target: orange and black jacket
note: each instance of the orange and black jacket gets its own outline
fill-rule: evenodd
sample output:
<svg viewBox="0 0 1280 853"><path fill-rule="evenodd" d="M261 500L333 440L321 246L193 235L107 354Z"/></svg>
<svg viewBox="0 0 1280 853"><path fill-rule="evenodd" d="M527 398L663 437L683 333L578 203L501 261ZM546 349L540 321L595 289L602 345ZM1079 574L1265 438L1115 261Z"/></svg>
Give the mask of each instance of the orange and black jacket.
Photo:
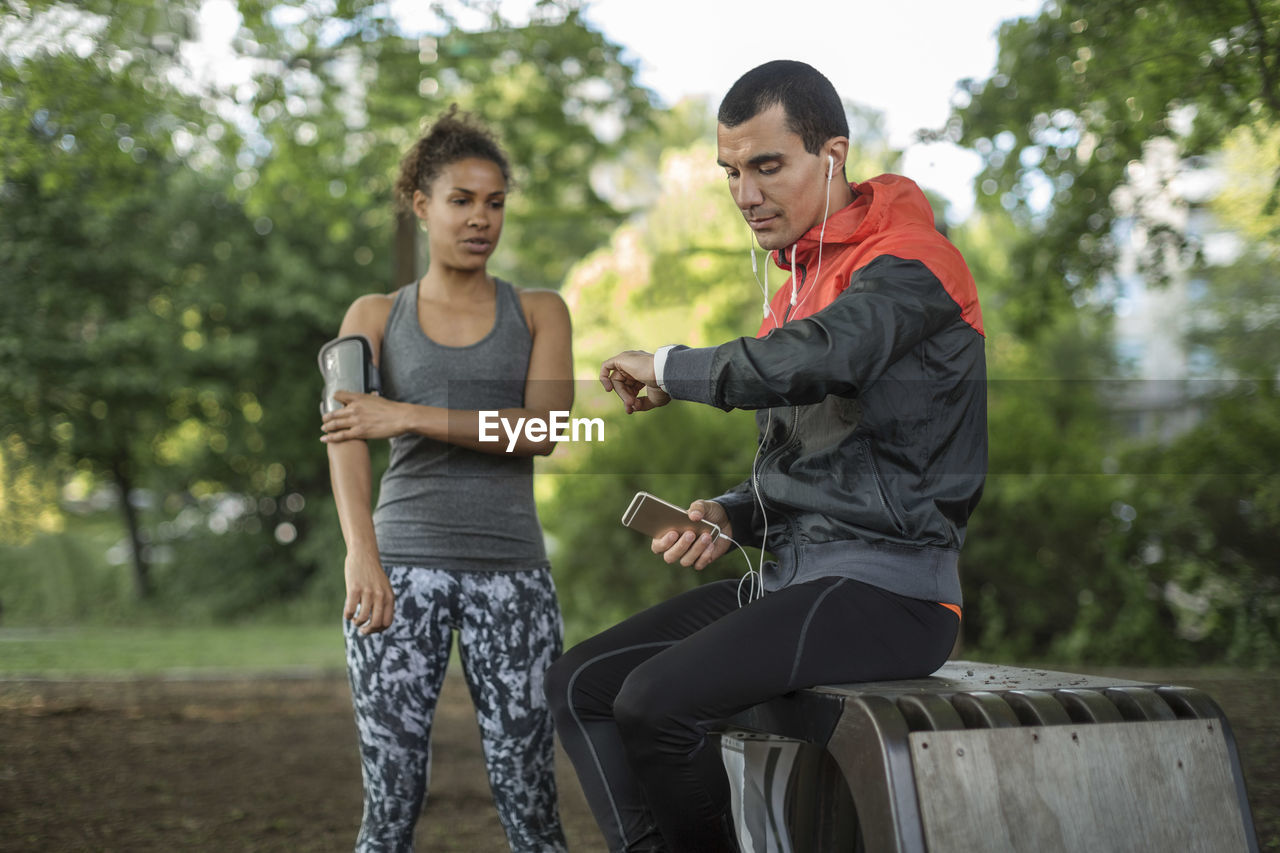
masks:
<svg viewBox="0 0 1280 853"><path fill-rule="evenodd" d="M737 542L766 546L779 560L766 571L766 587L772 589L821 576L848 576L912 597L961 606L957 561L968 519L980 497L987 467L986 382L982 318L974 282L959 252L935 227L932 209L915 183L901 176L884 175L852 186L855 201L827 219L818 271L819 225L802 236L797 245L775 253L776 262L793 274L774 297L759 334L708 348L675 347L667 353L663 382L673 397L731 408L757 409L761 448L751 478L715 500L725 506Z"/></svg>

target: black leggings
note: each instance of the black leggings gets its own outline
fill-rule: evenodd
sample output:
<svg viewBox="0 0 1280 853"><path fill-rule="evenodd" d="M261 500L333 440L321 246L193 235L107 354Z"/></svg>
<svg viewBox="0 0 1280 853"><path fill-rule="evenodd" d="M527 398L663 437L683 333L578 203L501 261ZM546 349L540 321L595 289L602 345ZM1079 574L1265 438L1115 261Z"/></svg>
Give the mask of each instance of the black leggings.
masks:
<svg viewBox="0 0 1280 853"><path fill-rule="evenodd" d="M611 851L737 851L728 783L716 740L707 736L719 721L762 701L806 686L927 676L945 663L960 626L956 613L939 604L904 597L851 579L825 578L781 589L739 609L736 580L705 584L648 609L569 650L547 673L548 696L556 727Z"/></svg>

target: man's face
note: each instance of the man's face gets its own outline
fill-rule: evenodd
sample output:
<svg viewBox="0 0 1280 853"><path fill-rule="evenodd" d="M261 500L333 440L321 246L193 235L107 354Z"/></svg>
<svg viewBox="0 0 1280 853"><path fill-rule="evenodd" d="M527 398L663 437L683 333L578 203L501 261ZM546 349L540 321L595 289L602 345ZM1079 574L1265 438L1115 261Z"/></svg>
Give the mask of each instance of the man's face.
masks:
<svg viewBox="0 0 1280 853"><path fill-rule="evenodd" d="M778 103L736 127L717 126L718 162L726 171L731 194L762 247L770 251L789 246L826 216L826 156L807 153L800 136L787 129L784 107Z"/></svg>

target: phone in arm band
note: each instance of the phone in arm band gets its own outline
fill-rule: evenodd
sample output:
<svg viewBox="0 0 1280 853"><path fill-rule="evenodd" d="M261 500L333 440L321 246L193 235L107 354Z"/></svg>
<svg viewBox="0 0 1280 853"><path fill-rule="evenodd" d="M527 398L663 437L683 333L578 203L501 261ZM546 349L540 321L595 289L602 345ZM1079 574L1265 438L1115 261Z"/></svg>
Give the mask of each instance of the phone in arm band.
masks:
<svg viewBox="0 0 1280 853"><path fill-rule="evenodd" d="M381 392L379 371L373 362L372 346L364 335L347 335L328 342L320 350L318 356L319 367L324 380L321 414L340 409L343 405L334 399L333 393L340 390L364 393Z"/></svg>
<svg viewBox="0 0 1280 853"><path fill-rule="evenodd" d="M721 535L720 526L705 520L695 522L689 519L687 511L644 491L636 493L621 520L623 525L648 535L652 538L657 538L671 530L692 531L696 534L711 533L713 541Z"/></svg>

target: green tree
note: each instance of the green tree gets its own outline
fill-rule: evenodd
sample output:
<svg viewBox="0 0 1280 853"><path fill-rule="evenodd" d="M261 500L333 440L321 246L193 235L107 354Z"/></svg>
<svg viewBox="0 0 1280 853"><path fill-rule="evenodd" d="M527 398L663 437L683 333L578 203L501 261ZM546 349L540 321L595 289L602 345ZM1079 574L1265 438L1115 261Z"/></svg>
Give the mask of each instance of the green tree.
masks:
<svg viewBox="0 0 1280 853"><path fill-rule="evenodd" d="M1256 666L1273 665L1280 631L1280 580L1275 565L1278 479L1274 461L1280 441L1280 407L1268 381L1247 369L1272 345L1267 335L1232 337L1216 326L1214 339L1246 380L1200 401L1204 417L1190 432L1166 442L1144 442L1126 434L1112 410L1116 373L1106 313L1076 310L1056 312L1026 335L1016 329L1022 283L1003 247L1018 237L1019 226L1007 212L981 213L953 232L979 284L988 337L990 470L983 498L971 521L962 557L967 654L1064 663L1152 664L1228 662ZM1241 299L1239 317L1266 305L1253 279L1236 278L1227 292ZM1255 325L1265 325L1271 315L1262 309Z"/></svg>
<svg viewBox="0 0 1280 853"><path fill-rule="evenodd" d="M1120 554L1122 568L1151 578L1152 594L1166 609L1169 641L1163 659L1201 663L1220 662L1263 667L1280 663L1280 565L1274 557L1280 545L1280 419L1280 396L1266 390L1266 383L1246 383L1211 400L1201 423L1165 446L1138 448L1125 459L1133 527ZM1099 611L1092 626L1098 629L1113 619Z"/></svg>
<svg viewBox="0 0 1280 853"><path fill-rule="evenodd" d="M988 245L964 248L982 287L990 337L992 474L965 550L968 636L984 648L1016 656L1117 662L1232 661L1268 663L1275 636L1276 580L1260 554L1275 551L1268 527L1276 478L1265 449L1275 443L1274 382L1276 377L1274 259L1275 209L1280 176L1273 131L1280 116L1280 5L1272 0L1242 0L1210 5L1181 1L1101 3L1096 0L1051 0L1038 15L1002 25L996 72L984 81L962 81L966 99L954 112L945 134L979 152L985 165L977 179L981 217L958 238ZM1261 381L1238 385L1230 395L1201 397L1204 419L1190 434L1163 444L1139 444L1111 423L1111 396L1098 386L1119 369L1096 356L1109 351L1109 288L1125 241L1139 231L1145 239L1138 272L1154 284L1187 270L1206 284L1204 297L1194 304L1190 343L1212 354L1217 371ZM1225 227L1244 235L1245 252L1229 266L1212 267L1202 244L1174 227L1170 207L1184 204L1168 184L1195 157L1226 167L1226 189L1210 208Z"/></svg>
<svg viewBox="0 0 1280 853"><path fill-rule="evenodd" d="M248 259L247 228L240 210L226 199L216 170L223 153L203 131L200 102L167 84L165 56L174 49L170 15L151 16L144 4L123 4L122 18L140 27L125 39L119 20L102 20L96 36L88 12L74 21L76 37L63 43L49 21L62 7L4 18L6 36L17 46L0 65L0 145L0 352L0 437L34 465L77 465L116 484L132 548L137 592L145 597L151 586L140 521L131 498L136 486L163 486L162 469L173 466L206 467L226 445L228 431L252 431L252 399L238 392L235 376L251 353L243 339L233 339L225 320L235 295L217 290L214 271ZM199 157L209 165L204 172L190 167L187 160Z"/></svg>
<svg viewBox="0 0 1280 853"><path fill-rule="evenodd" d="M1006 211L980 212L952 232L978 284L987 339L989 472L982 500L971 519L961 556L965 642L978 654L1008 659L1082 659L1086 651L1064 644L1083 611L1097 602L1144 601L1145 589L1116 574L1110 550L1116 535L1118 503L1128 495L1120 481L1107 474L1119 465L1113 454L1119 435L1106 410L1105 380L1114 370L1107 319L1092 312L1060 311L1030 334L1018 334L1017 324L1024 291L1005 247L1018 238L1021 228ZM1150 627L1136 618L1124 626Z"/></svg>
<svg viewBox="0 0 1280 853"><path fill-rule="evenodd" d="M996 73L984 81L961 83L969 101L955 110L946 134L981 153L985 165L977 179L982 207L1007 207L1028 232L1010 247L1016 273L1025 283L1026 298L1019 311L1018 328L1027 330L1064 305L1073 291L1090 292L1110 273L1117 259L1117 238L1113 226L1119 213L1111 193L1131 176L1151 139L1172 139L1180 157L1204 154L1217 148L1237 126L1280 120L1280 1L1238 0L1209 4L1188 0L1051 0L1037 16L1007 22L1001 26ZM1151 233L1146 271L1159 277L1171 264L1184 265L1193 249L1178 232L1139 208L1135 213Z"/></svg>
<svg viewBox="0 0 1280 853"><path fill-rule="evenodd" d="M506 235L492 263L522 286L558 287L570 265L603 242L622 216L596 186L600 173L651 121L650 93L636 85L634 69L621 59L621 50L583 20L579 4L570 0L541 1L528 25L512 26L494 8L482 30L465 30L443 6L437 6L439 31L408 35L384 2L350 0L322 12L311 3L285 4L243 0L239 5L245 24L236 47L266 69L256 77L250 105L261 122L270 152L260 174L261 196L279 213L314 217L335 206L329 194L340 195L339 206L386 230L393 169L424 123L454 103L479 114L496 131L511 157L517 191L508 202Z"/></svg>
<svg viewBox="0 0 1280 853"><path fill-rule="evenodd" d="M621 217L593 188L590 171L647 124L648 99L612 46L571 8L548 4L528 28L497 21L481 32L458 31L446 18L438 36L406 37L380 3L343 3L324 16L311 4L241 4L245 19L236 46L254 60L257 76L227 92L201 90L184 64L183 42L193 36L196 4L133 2L7 6L1 31L8 41L0 80L4 221L0 226L4 311L0 334L6 508L48 495L49 478L31 480L32 466L57 464L117 480L125 495L144 485L168 495L167 515L194 498L235 495L230 535L176 542L183 553L162 579L173 594L220 599L216 610L236 613L297 592L332 555L339 541L328 502L327 467L318 436L316 350L335 333L345 307L358 295L402 282L406 267L394 261L397 229L389 192L396 163L424 119L454 100L478 110L507 140L519 182L496 271L525 285L556 285L568 265L595 246ZM149 586L145 525L125 500L139 589Z"/></svg>
<svg viewBox="0 0 1280 853"><path fill-rule="evenodd" d="M1140 546L1131 558L1162 576L1162 592L1175 617L1178 635L1196 660L1221 659L1255 665L1274 665L1280 648L1280 570L1273 555L1280 549L1280 471L1274 461L1280 457L1280 285L1275 266L1280 257L1280 214L1276 206L1272 176L1280 172L1280 126L1259 124L1232 132L1215 159L1223 177L1222 190L1208 205L1219 226L1240 237L1237 257L1224 264L1201 263L1196 273L1204 285L1187 339L1209 355L1213 372L1223 377L1203 399L1204 416L1192 430L1164 447L1144 449L1135 455L1133 467L1148 474L1133 490Z"/></svg>
<svg viewBox="0 0 1280 853"><path fill-rule="evenodd" d="M1277 263L1280 259L1280 211L1275 202L1270 176L1280 173L1280 125L1240 128L1228 137L1217 158L1223 175L1223 188L1208 206L1218 224L1240 237L1239 255L1225 265L1202 262L1198 272L1206 286L1188 335L1188 344L1207 350L1215 364L1237 376L1261 382L1261 393L1273 392L1280 381L1280 278L1277 274Z"/></svg>

